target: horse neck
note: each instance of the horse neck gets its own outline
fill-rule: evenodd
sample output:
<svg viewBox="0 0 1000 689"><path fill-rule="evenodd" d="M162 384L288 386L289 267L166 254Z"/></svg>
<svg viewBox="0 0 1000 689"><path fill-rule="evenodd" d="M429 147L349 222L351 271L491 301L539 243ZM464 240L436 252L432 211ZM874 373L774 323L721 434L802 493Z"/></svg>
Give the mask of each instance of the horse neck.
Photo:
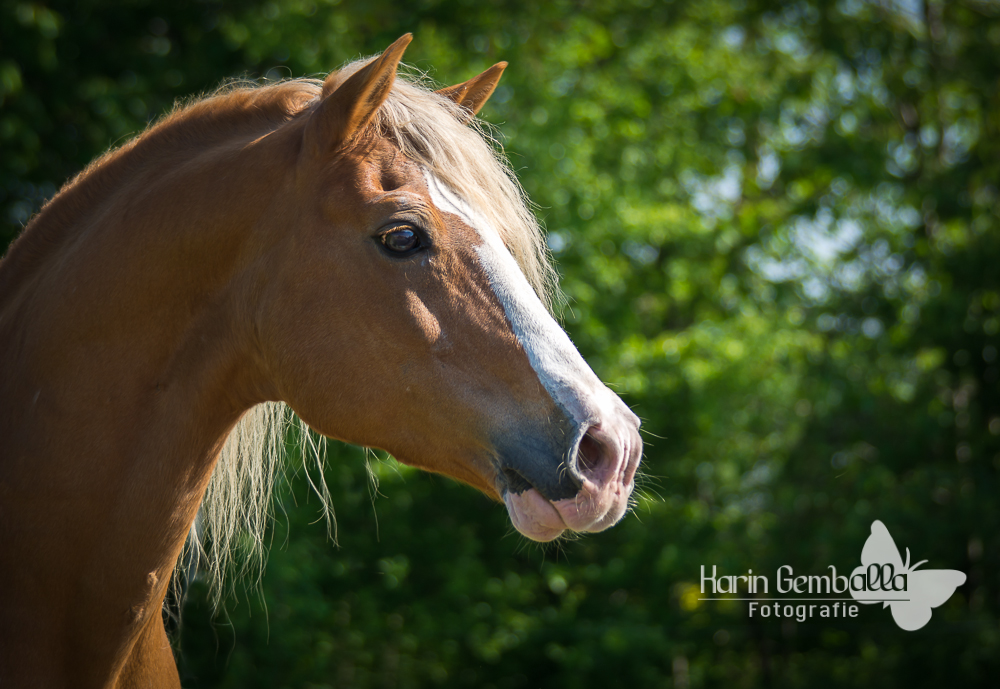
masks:
<svg viewBox="0 0 1000 689"><path fill-rule="evenodd" d="M192 157L136 164L137 176L109 194L100 207L84 211L73 230L0 300L0 399L6 408L0 421L0 585L0 645L14 655L21 644L28 653L65 644L82 660L97 675L122 662L130 645L158 612L170 575L226 435L243 412L262 397L255 376L247 270L264 245L254 225L282 183L293 155L276 134L250 144L253 139L223 142ZM44 212L33 231L45 232Z"/></svg>

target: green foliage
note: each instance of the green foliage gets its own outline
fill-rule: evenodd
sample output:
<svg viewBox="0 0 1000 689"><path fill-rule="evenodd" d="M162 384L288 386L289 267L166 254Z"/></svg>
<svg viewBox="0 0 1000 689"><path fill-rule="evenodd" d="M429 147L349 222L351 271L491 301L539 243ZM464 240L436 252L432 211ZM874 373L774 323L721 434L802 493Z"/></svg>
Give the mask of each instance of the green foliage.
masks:
<svg viewBox="0 0 1000 689"><path fill-rule="evenodd" d="M372 500L360 451L333 448L327 476L339 508L339 548L330 547L301 477L282 498L289 516L278 524L262 594L229 603L227 618L213 622L196 584L180 641L182 673L188 686L693 686L986 686L998 675L1000 380L1000 7L986 0L741 2L471 2L467 0L343 3L334 0L230 3L74 2L9 2L0 7L0 205L4 242L70 174L168 108L172 100L236 75L274 78L326 72L350 57L377 52L406 30L416 34L406 60L444 82L462 81L502 58L512 63L483 116L500 127L507 151L544 220L570 302L564 322L587 359L643 417L647 436L644 491L633 516L607 533L549 547L529 545L511 531L504 510L464 487L387 462L376 464L382 497ZM961 568L969 580L920 632L901 632L887 610L863 609L856 620L793 622L748 618L745 604L698 601L699 566L772 573L783 564L808 573L852 568L876 517L927 566Z"/></svg>

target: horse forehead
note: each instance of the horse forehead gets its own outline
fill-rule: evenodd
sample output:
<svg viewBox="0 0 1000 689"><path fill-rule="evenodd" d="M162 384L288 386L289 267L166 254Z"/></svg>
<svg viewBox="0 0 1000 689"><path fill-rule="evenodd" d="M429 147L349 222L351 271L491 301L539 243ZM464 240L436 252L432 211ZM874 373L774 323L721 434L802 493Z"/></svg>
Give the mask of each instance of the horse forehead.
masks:
<svg viewBox="0 0 1000 689"><path fill-rule="evenodd" d="M483 240L487 239L495 235L499 236L496 231L480 210L476 208L463 197L443 182L430 170L422 169L423 188L431 202L439 212L446 213L458 218L461 222Z"/></svg>
<svg viewBox="0 0 1000 689"><path fill-rule="evenodd" d="M386 142L371 142L341 152L310 185L310 190L318 195L326 216L340 220L351 218L360 223L377 222L382 215L407 208L429 205L420 167Z"/></svg>
<svg viewBox="0 0 1000 689"><path fill-rule="evenodd" d="M407 156L390 140L384 137L380 137L354 153L358 181L366 188L380 193L405 187L422 186L422 166Z"/></svg>

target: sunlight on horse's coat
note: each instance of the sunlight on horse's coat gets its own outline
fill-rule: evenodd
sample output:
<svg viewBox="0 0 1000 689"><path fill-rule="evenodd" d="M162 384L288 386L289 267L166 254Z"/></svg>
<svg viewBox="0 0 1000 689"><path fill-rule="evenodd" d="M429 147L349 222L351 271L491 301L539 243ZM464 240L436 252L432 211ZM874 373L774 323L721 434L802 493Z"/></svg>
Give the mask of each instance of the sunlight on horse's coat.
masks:
<svg viewBox="0 0 1000 689"><path fill-rule="evenodd" d="M402 462L465 482L506 505L515 528L533 540L609 527L624 514L641 450L635 415L599 381L546 310L557 291L542 234L514 176L473 116L496 86L504 64L438 94L395 75L409 34L375 58L331 74L325 81L293 80L255 89L235 86L177 109L134 140L100 158L64 186L30 223L0 264L0 399L18 400L0 418L0 685L179 687L179 680L160 610L176 563L196 563L219 585L235 544L247 545L249 569L260 569L275 483L282 470L289 426L297 423L302 458L331 530L336 526L322 471L325 437L388 451Z"/></svg>

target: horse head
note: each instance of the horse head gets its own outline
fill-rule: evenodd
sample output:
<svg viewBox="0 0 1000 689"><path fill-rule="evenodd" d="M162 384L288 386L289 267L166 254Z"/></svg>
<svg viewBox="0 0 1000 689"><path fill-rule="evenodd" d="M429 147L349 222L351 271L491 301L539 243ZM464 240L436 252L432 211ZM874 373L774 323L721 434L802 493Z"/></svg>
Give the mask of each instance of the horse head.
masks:
<svg viewBox="0 0 1000 689"><path fill-rule="evenodd" d="M261 367L266 373L261 396L285 401L303 420L326 436L386 450L404 463L459 479L504 502L518 531L536 541L552 540L565 531L597 532L618 522L625 513L641 454L638 418L595 375L544 305L550 269L539 230L514 179L472 120L494 89L506 64L497 65L469 81L434 93L396 77L397 66L411 37L407 34L374 59L331 74L291 135L294 139L294 171L258 226L262 244L255 284L254 330Z"/></svg>

